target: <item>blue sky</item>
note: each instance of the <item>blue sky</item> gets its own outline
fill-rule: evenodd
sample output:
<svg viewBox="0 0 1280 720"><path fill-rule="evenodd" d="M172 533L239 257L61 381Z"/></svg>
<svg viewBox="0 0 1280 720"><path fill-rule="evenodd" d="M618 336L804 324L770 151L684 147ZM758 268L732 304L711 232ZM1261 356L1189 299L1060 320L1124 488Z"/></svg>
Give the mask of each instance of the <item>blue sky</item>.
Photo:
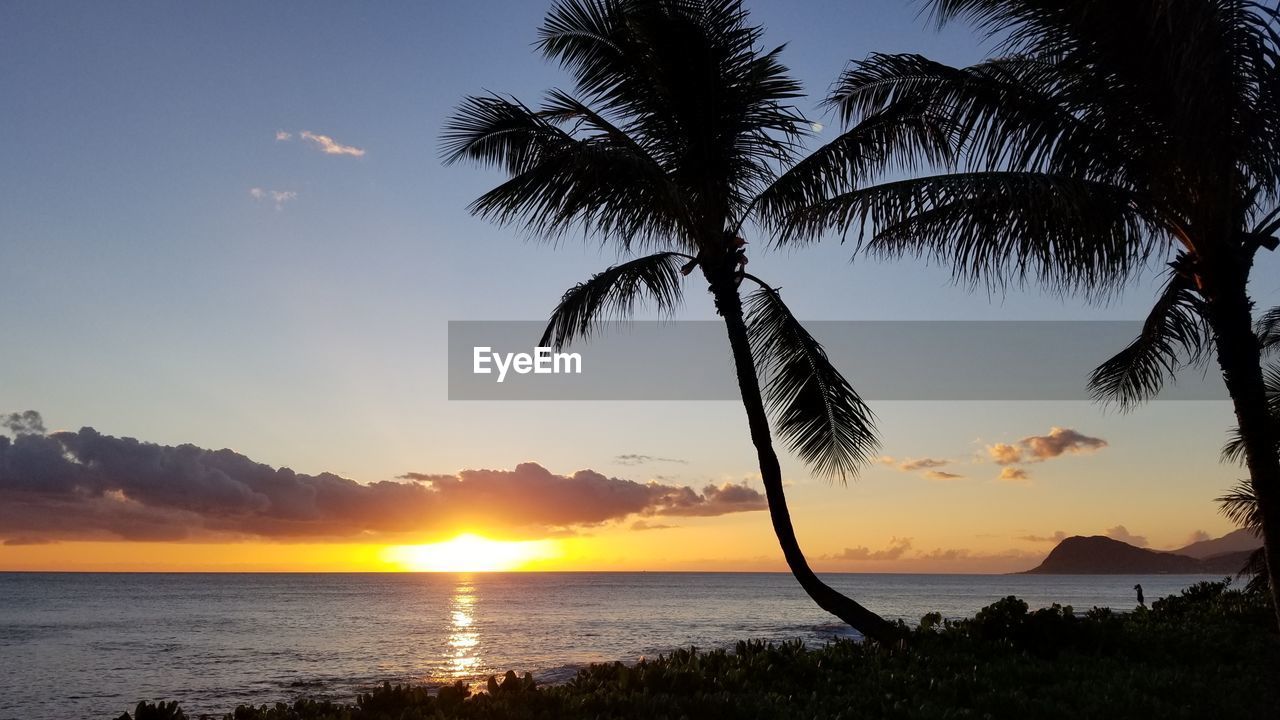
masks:
<svg viewBox="0 0 1280 720"><path fill-rule="evenodd" d="M0 117L0 300L5 308L0 366L0 410L38 408L54 427L92 427L156 442L235 448L260 461L371 481L408 471L443 472L535 460L561 473L585 467L641 479L644 471L610 464L618 453L643 453L688 459L683 481L749 477L754 471L739 407L728 403L449 403L445 396L445 322L460 319L541 319L566 288L617 259L592 241L550 248L468 216L465 205L499 178L469 167L441 167L437 142L442 121L465 94L491 89L531 100L567 79L531 49L545 3L54 3L0 3L0 92L9 107ZM1224 528L1207 501L1236 475L1213 457L1231 417L1226 403L1164 403L1124 417L1084 404L889 404L879 407L887 454L965 456L983 444L1073 427L1111 442L1092 464L1046 474L1066 499L1084 475L1132 505L1032 530L1094 531L1139 517L1172 539L1185 526ZM781 287L798 316L816 319L1041 319L1139 318L1152 297L1152 284L1142 283L1105 308L1021 291L995 298L951 285L946 270L913 263L848 262L849 248L832 242L803 252L754 253L752 267ZM810 110L847 61L874 51L918 51L954 64L977 60L985 49L963 25L937 32L918 17L916 3L874 2L752 2L753 19L769 28L767 43L789 43L784 59L813 95ZM799 464L787 463L801 503L848 508L881 493L886 510L938 499L936 484L906 483L890 470L876 470L848 490L808 482ZM1263 304L1280 298L1274 257L1261 258L1254 290ZM323 154L303 130L364 151L362 156ZM1176 523L1142 503L1158 492L1173 498ZM690 292L686 318L715 317L701 293ZM251 196L252 188L297 194L280 203Z"/></svg>

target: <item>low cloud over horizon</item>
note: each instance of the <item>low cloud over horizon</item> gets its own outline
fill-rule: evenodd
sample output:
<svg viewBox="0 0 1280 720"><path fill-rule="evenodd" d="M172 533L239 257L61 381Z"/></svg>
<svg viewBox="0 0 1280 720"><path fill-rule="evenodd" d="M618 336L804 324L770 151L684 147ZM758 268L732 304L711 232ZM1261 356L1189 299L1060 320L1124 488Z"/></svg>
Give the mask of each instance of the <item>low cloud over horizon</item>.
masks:
<svg viewBox="0 0 1280 720"><path fill-rule="evenodd" d="M399 480L364 484L330 473L310 475L259 463L229 449L211 450L188 444L168 446L101 434L93 428L46 434L38 412L0 416L13 438L0 434L0 539L9 544L36 544L62 540L208 541L252 538L282 541L318 541L439 538L467 530L509 537L546 537L632 517L707 517L768 509L764 495L745 484L708 485L700 489L657 482L640 483L584 469L569 475L558 475L531 461L509 470L473 469L451 474L408 473Z"/></svg>
<svg viewBox="0 0 1280 720"><path fill-rule="evenodd" d="M876 551L865 546L849 547L838 553L817 558L827 563L836 563L836 567L848 567L842 564L867 564L871 570L880 567L879 563L893 563L897 566L919 571L968 572L1006 572L1020 568L1025 569L1043 558L1043 554L1015 549L993 552L978 552L965 548L937 548L927 551L915 549L913 538L893 537L885 548Z"/></svg>
<svg viewBox="0 0 1280 720"><path fill-rule="evenodd" d="M1148 538L1144 536L1132 534L1124 525L1118 525L1104 530L1104 535L1112 539L1130 544L1139 547L1147 547L1149 544Z"/></svg>

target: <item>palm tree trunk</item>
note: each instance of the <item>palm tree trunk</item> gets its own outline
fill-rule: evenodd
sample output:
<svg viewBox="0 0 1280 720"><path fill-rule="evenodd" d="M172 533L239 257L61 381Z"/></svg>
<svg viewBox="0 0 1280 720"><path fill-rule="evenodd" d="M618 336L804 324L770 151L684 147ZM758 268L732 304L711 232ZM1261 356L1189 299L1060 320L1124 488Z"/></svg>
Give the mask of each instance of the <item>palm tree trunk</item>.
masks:
<svg viewBox="0 0 1280 720"><path fill-rule="evenodd" d="M1213 294L1208 301L1208 316L1215 338L1218 359L1227 389L1233 403L1239 430L1245 449L1246 462L1262 519L1263 539L1273 604L1280 625L1280 456L1273 433L1273 425L1266 403L1259 344L1252 326L1251 305L1244 280L1223 284L1223 292Z"/></svg>
<svg viewBox="0 0 1280 720"><path fill-rule="evenodd" d="M742 399L747 415L752 441L757 451L760 470L767 497L772 524L787 563L794 577L819 607L834 615L866 637L886 645L893 644L903 638L898 627L822 582L809 566L798 544L787 507L779 461L772 444L770 429L743 315L741 300L736 287L730 282L724 282L714 289L717 308L725 321Z"/></svg>

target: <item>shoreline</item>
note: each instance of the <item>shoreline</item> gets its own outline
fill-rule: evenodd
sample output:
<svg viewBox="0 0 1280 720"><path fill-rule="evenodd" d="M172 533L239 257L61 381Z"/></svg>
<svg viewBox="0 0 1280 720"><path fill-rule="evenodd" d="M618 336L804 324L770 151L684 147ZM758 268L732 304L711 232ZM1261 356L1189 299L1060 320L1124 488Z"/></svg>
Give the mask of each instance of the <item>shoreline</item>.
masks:
<svg viewBox="0 0 1280 720"><path fill-rule="evenodd" d="M901 647L888 648L841 638L812 649L799 642L737 641L730 649L678 650L649 660L588 664L563 682L547 683L513 670L473 684L383 685L357 693L354 701L302 693L290 703L221 709L236 720L309 720L355 716L369 720L436 717L499 720L554 718L746 717L771 720L795 717L936 718L965 711L975 716L1057 718L1095 717L1130 718L1263 717L1280 705L1280 691L1269 674L1280 660L1280 638L1271 625L1268 597L1206 581L1128 614L1096 609L1079 616L1058 606L1031 611L1023 601L1010 597L983 608L971 618L949 622L928 614ZM149 705L116 717L120 720L224 716L175 714L181 705Z"/></svg>

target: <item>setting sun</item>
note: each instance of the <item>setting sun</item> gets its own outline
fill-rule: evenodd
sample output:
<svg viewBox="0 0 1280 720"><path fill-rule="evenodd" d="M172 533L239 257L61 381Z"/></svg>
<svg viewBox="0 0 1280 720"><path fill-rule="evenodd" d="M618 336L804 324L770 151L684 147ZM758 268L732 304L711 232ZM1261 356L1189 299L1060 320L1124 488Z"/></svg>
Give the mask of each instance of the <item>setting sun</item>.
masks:
<svg viewBox="0 0 1280 720"><path fill-rule="evenodd" d="M445 542L421 545L397 546L386 548L385 557L388 562L410 571L433 572L485 572L517 570L532 561L549 558L555 555L553 543L549 541L498 541L470 534L463 534Z"/></svg>

